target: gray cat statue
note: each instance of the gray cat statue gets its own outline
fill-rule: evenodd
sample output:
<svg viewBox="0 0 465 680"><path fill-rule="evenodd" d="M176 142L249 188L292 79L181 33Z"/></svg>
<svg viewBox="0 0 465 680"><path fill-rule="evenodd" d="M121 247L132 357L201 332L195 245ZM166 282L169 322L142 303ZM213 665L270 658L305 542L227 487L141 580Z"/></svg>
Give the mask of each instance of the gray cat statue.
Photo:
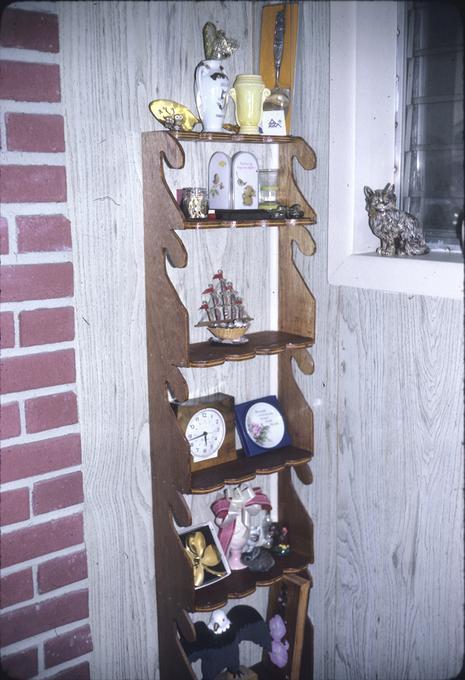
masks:
<svg viewBox="0 0 465 680"><path fill-rule="evenodd" d="M396 196L394 192L394 185L388 183L384 189L373 190L367 186L363 187L366 200L366 209L368 213L370 227L373 233L382 242L376 251L381 256L407 256L428 254L429 249L423 237L420 223L414 215L396 208Z"/></svg>

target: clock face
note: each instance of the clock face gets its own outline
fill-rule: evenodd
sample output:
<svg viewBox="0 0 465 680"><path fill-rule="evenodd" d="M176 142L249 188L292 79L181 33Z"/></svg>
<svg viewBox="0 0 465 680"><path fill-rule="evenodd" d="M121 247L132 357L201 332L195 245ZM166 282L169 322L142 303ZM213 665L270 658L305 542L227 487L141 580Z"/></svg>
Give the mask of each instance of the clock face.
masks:
<svg viewBox="0 0 465 680"><path fill-rule="evenodd" d="M225 438L226 430L226 425L222 414L217 410L213 408L204 408L196 412L190 419L186 428L185 435L190 445L190 452L195 462L207 460L218 456L218 450L222 445Z"/></svg>
<svg viewBox="0 0 465 680"><path fill-rule="evenodd" d="M245 419L245 426L248 435L256 445L265 448L272 448L277 446L283 438L285 431L285 427L282 414L272 405L264 401L253 404L247 412Z"/></svg>

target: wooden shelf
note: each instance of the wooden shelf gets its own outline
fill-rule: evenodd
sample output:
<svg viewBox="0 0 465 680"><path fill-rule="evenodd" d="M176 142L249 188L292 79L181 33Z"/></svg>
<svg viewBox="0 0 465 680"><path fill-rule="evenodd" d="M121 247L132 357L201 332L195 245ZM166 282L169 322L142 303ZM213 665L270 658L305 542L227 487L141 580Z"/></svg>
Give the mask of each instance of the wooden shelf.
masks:
<svg viewBox="0 0 465 680"><path fill-rule="evenodd" d="M295 468L302 483L310 485L312 478L308 464L313 451L313 416L296 378L296 369L309 376L313 371L313 361L305 349L313 345L315 333L315 300L294 259L295 246L303 255L310 256L315 252L315 243L306 225L316 223L316 215L297 185L293 171L294 162L309 171L316 167L315 152L302 138L221 133L171 133L163 131L142 133L146 300L147 351L152 496L155 560L158 565L156 582L160 678L165 679L193 680L194 674L183 653L171 622L176 621L181 629L192 632L187 612L208 612L223 606L231 599L244 598L261 586L277 585L286 574L304 574L313 559L313 524L295 486L291 467ZM208 341L189 344L189 329L193 322L168 274L167 261L172 267L184 268L189 260L186 246L179 237L181 230L260 227L279 226L276 308L279 331L260 331L247 334L248 343L235 345L215 344ZM244 361L259 355L276 355L277 391L291 438L295 445L254 457L239 456L236 461L192 472L185 438L173 415L171 402L167 398L167 388L176 401L188 400L188 385L181 369L185 367L214 367L229 361ZM275 471L277 475L277 500L273 499L277 519L288 525L294 551L285 557L276 556L276 563L268 572L256 574L247 569L236 571L221 581L197 590L193 588L191 564L180 549L180 540L174 525L185 527L193 525L193 517L183 493L204 494ZM165 169L179 170L185 167L186 158L185 147L192 142L202 144L212 142L225 150L228 145L275 144L279 155L278 200L285 205L301 204L305 217L293 220L224 220L206 221L186 220L174 198L165 177ZM213 376L209 376L207 392L219 390ZM311 659L300 677L308 680L311 676ZM207 148L190 150L193 156L203 156L199 151L209 152ZM312 647L310 640L307 645L310 656ZM305 627L311 625L305 615ZM264 670L260 677L269 677Z"/></svg>
<svg viewBox="0 0 465 680"><path fill-rule="evenodd" d="M310 461L313 455L310 451L289 446L256 456L248 457L244 455L242 449L238 451L238 456L237 460L209 468L192 472L191 477L191 494L198 494L209 493L222 488L227 484L237 484L254 479L258 475L266 475L281 471L288 467L293 467L304 464Z"/></svg>
<svg viewBox="0 0 465 680"><path fill-rule="evenodd" d="M236 143L269 144L293 144L303 138L292 136L281 136L246 134L236 134L225 132L170 132L168 133L177 140L207 142Z"/></svg>
<svg viewBox="0 0 465 680"><path fill-rule="evenodd" d="M271 219L247 220L183 220L184 229L206 229L229 228L242 228L265 227L283 227L297 225L307 225L316 223L316 219L312 217L304 217L295 219Z"/></svg>
<svg viewBox="0 0 465 680"><path fill-rule="evenodd" d="M208 367L220 365L227 361L241 361L251 359L258 355L273 355L283 352L288 349L300 349L312 346L314 342L312 338L279 331L262 331L254 333L247 334L248 342L243 344L231 345L215 343L208 341L190 344L188 361L181 366L192 367Z"/></svg>
<svg viewBox="0 0 465 680"><path fill-rule="evenodd" d="M284 573L296 573L306 568L310 561L308 556L292 551L288 556L284 557L275 556L275 564L269 571L262 573L254 573L248 569L234 571L226 578L218 582L195 591L195 606L194 611L211 611L225 605L229 599L236 599L246 597L255 591L257 587L270 585L280 579Z"/></svg>

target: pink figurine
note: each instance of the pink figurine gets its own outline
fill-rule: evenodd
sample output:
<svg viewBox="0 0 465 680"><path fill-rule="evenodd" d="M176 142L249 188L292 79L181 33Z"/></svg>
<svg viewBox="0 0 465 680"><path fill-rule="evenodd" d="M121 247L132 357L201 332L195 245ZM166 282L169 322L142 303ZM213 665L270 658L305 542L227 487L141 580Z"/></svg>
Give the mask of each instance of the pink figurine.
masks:
<svg viewBox="0 0 465 680"><path fill-rule="evenodd" d="M272 639L272 650L269 654L270 659L274 665L275 665L279 668L284 668L288 662L288 653L289 645L288 641L282 641L286 633L286 628L283 620L281 616L277 614L270 619L269 624L269 629Z"/></svg>

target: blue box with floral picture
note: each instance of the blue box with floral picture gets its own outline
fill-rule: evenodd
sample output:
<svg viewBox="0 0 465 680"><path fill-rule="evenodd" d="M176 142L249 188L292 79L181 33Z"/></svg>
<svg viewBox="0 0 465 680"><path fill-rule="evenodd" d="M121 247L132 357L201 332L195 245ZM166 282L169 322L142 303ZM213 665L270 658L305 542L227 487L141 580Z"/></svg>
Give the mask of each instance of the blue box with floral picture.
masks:
<svg viewBox="0 0 465 680"><path fill-rule="evenodd" d="M246 456L253 456L262 454L274 449L282 448L291 444L291 438L286 426L282 411L276 396L272 395L235 405L237 430Z"/></svg>

